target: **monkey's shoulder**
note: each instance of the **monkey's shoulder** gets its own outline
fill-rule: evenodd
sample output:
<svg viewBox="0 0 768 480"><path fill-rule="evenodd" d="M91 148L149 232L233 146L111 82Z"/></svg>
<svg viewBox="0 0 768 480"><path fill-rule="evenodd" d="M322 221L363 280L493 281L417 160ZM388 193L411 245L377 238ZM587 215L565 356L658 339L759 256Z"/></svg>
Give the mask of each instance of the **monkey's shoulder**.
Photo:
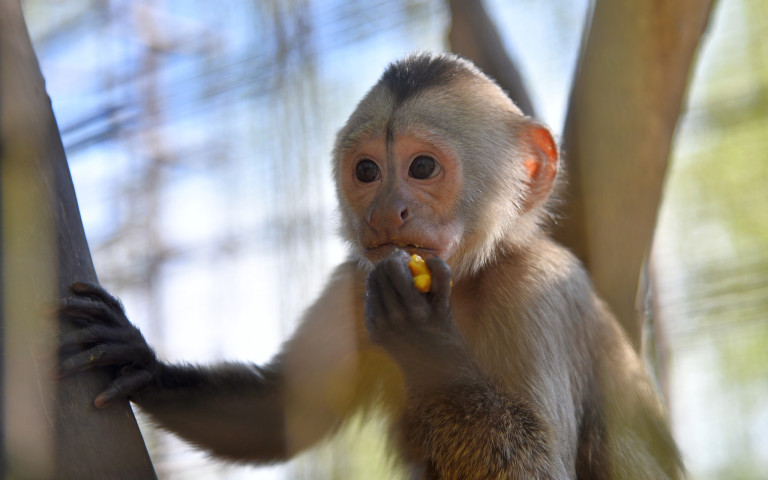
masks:
<svg viewBox="0 0 768 480"><path fill-rule="evenodd" d="M495 292L512 296L511 300L518 298L529 301L540 301L548 297L577 297L591 300L594 292L588 273L582 264L569 250L543 234L524 247L508 249L499 254L493 263L481 271L477 277L470 281L480 286L480 291ZM517 307L519 302L513 302Z"/></svg>

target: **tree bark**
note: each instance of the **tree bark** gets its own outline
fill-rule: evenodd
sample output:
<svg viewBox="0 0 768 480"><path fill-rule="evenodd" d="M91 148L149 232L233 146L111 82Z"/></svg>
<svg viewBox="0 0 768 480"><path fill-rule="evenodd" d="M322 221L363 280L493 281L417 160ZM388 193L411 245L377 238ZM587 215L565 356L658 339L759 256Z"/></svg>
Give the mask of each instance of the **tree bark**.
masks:
<svg viewBox="0 0 768 480"><path fill-rule="evenodd" d="M500 86L504 89L526 116L535 116L535 111L520 74L504 47L499 34L480 0L448 0L452 20L449 36L449 41L452 51L471 60L482 70L497 81Z"/></svg>
<svg viewBox="0 0 768 480"><path fill-rule="evenodd" d="M4 478L54 478L81 479L154 478L155 474L130 406L125 401L101 410L93 407L93 399L109 380L108 372L101 370L83 373L55 382L57 316L51 307L57 299L63 297L73 281L97 281L79 214L77 203L60 136L18 0L0 0L0 174L2 229L2 282L3 440L2 461ZM65 322L61 329L72 328Z"/></svg>
<svg viewBox="0 0 768 480"><path fill-rule="evenodd" d="M641 0L597 0L588 33L583 46L571 95L564 133L564 150L569 172L563 217L556 237L579 256L590 272L597 290L615 312L635 345L639 347L641 326L635 303L640 272L651 244L672 141L697 47L708 22L713 0L680 0L664 2Z"/></svg>

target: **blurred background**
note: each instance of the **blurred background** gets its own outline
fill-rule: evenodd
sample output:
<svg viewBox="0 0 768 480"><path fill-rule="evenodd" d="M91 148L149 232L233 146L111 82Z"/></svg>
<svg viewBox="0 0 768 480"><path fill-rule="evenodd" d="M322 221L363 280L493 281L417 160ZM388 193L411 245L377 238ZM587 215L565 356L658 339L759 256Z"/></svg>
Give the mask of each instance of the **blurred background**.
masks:
<svg viewBox="0 0 768 480"><path fill-rule="evenodd" d="M90 246L101 283L123 300L131 317L163 358L204 363L224 359L263 362L269 360L317 294L331 269L344 258L344 246L335 234L338 223L329 160L334 134L390 61L415 50L446 50L450 11L444 0L266 0L258 1L24 0L24 10L64 142ZM655 284L653 354L658 360L673 427L692 479L761 479L768 473L768 123L768 0L719 0L700 48L674 144L650 265ZM558 135L562 132L570 88L589 5L588 0L487 0L484 4L521 72L538 115ZM211 459L139 419L159 477L168 479L390 478L386 458L377 454L380 438L374 424L360 437L346 434L284 466L258 468L228 465Z"/></svg>

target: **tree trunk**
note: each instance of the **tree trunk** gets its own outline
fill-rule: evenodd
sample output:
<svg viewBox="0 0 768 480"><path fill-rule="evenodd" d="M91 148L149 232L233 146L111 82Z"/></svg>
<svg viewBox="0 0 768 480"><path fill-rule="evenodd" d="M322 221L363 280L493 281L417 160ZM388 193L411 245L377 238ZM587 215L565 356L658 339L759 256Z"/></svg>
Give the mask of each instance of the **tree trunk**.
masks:
<svg viewBox="0 0 768 480"><path fill-rule="evenodd" d="M449 40L452 51L471 60L482 70L496 80L499 85L505 90L525 115L535 116L535 111L520 74L505 49L499 33L483 7L482 0L448 0L452 20L449 36Z"/></svg>
<svg viewBox="0 0 768 480"><path fill-rule="evenodd" d="M126 401L98 411L93 405L93 399L108 381L108 373L102 370L84 373L55 382L57 319L51 305L65 294L73 281L97 281L80 218L74 191L59 133L24 21L18 0L0 0L0 194L2 222L2 286L3 438L2 461L4 478L65 478L69 479L154 478L155 474L132 412Z"/></svg>
<svg viewBox="0 0 768 480"><path fill-rule="evenodd" d="M707 24L713 0L680 0L664 2L641 0L597 0L589 33L583 46L571 95L564 133L564 150L569 172L563 219L556 237L580 257L590 272L597 290L613 309L635 345L639 347L641 325L636 309L637 287L642 266L651 244L672 140L680 112L695 52Z"/></svg>

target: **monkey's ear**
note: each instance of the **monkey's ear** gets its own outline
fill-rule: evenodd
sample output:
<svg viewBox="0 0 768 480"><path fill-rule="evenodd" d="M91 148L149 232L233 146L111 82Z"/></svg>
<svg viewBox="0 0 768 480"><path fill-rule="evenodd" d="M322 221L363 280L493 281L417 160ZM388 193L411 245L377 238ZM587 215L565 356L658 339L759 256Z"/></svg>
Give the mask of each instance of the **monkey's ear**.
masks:
<svg viewBox="0 0 768 480"><path fill-rule="evenodd" d="M559 156L557 146L551 134L547 128L536 123L527 125L524 135L527 141L528 148L526 150L524 164L528 174L529 196L526 203L529 209L543 201L548 197L554 186L554 182L558 169Z"/></svg>

